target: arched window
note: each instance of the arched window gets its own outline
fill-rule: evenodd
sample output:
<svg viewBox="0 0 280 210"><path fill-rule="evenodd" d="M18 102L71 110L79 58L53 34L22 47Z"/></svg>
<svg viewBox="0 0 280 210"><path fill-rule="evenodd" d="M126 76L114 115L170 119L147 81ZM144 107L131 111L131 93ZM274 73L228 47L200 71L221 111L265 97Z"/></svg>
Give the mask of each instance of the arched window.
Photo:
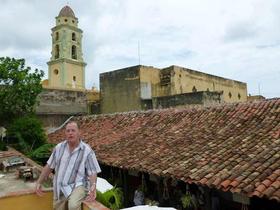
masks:
<svg viewBox="0 0 280 210"><path fill-rule="evenodd" d="M59 39L59 32L56 32L55 35L55 40L58 41Z"/></svg>
<svg viewBox="0 0 280 210"><path fill-rule="evenodd" d="M77 59L77 56L76 47L74 44L72 47L72 59Z"/></svg>
<svg viewBox="0 0 280 210"><path fill-rule="evenodd" d="M72 88L76 88L76 76L73 76L72 84Z"/></svg>
<svg viewBox="0 0 280 210"><path fill-rule="evenodd" d="M241 97L241 94L239 92L238 94L238 98L240 101Z"/></svg>
<svg viewBox="0 0 280 210"><path fill-rule="evenodd" d="M55 48L55 59L58 59L59 57L59 45L56 45Z"/></svg>
<svg viewBox="0 0 280 210"><path fill-rule="evenodd" d="M74 33L72 33L72 41L76 41L76 34Z"/></svg>
<svg viewBox="0 0 280 210"><path fill-rule="evenodd" d="M193 92L197 92L197 90L195 86L193 86L192 91Z"/></svg>
<svg viewBox="0 0 280 210"><path fill-rule="evenodd" d="M232 97L232 93L230 91L228 95L229 97L230 99Z"/></svg>

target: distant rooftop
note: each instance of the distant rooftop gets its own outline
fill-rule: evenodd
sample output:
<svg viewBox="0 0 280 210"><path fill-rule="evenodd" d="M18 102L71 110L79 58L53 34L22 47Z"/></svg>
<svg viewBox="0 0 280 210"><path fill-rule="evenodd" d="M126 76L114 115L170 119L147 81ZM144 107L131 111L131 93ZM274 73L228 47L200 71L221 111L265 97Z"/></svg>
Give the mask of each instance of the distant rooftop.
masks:
<svg viewBox="0 0 280 210"><path fill-rule="evenodd" d="M5 197L11 195L24 193L33 192L34 190L36 179L33 179L33 174L31 179L24 179L23 177L19 177L19 171L20 167L24 172L29 170L34 171L34 176L38 176L42 168L42 167L16 150L11 149L7 151L0 151L0 190L1 188L0 194L0 198Z"/></svg>

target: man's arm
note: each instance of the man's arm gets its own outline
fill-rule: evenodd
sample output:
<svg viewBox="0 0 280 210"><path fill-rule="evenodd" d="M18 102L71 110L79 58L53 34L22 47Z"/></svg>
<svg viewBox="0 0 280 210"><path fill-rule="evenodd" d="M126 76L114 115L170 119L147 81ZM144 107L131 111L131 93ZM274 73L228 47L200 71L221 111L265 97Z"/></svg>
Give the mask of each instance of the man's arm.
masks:
<svg viewBox="0 0 280 210"><path fill-rule="evenodd" d="M46 164L43 169L36 183L35 190L35 191L38 196L42 196L43 194L42 187L41 185L43 181L47 178L52 171L52 170L48 164Z"/></svg>
<svg viewBox="0 0 280 210"><path fill-rule="evenodd" d="M89 202L93 202L96 198L96 186L97 178L97 174L93 174L89 176L90 186L89 192L87 197L86 197L85 201Z"/></svg>

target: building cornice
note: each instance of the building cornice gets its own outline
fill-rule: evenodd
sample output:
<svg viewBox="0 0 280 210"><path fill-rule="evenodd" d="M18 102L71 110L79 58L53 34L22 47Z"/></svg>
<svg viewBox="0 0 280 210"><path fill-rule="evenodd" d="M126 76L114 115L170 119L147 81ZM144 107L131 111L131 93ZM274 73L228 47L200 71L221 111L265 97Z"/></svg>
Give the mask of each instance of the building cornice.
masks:
<svg viewBox="0 0 280 210"><path fill-rule="evenodd" d="M77 65L85 67L87 64L85 62L81 61L73 60L74 59L63 58L59 58L61 59L52 60L46 63L48 64L48 65L60 63L64 63L63 62Z"/></svg>

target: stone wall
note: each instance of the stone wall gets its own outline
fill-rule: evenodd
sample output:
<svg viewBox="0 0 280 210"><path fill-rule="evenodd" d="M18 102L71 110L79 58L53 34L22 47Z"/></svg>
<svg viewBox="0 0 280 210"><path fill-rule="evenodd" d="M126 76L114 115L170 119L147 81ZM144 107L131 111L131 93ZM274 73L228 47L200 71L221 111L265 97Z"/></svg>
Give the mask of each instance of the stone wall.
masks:
<svg viewBox="0 0 280 210"><path fill-rule="evenodd" d="M208 105L219 104L223 102L223 96L222 92L215 92L201 91L199 92L187 93L174 95L161 97L154 97L152 100L153 104L153 108L157 109L159 108L180 107L187 107L191 105Z"/></svg>
<svg viewBox="0 0 280 210"><path fill-rule="evenodd" d="M43 122L44 126L49 127L56 127L63 123L67 119L71 116L76 115L83 115L87 114L87 103L86 92L84 91L65 90L61 89L50 89L44 88L38 97L39 104L36 108L36 113Z"/></svg>

